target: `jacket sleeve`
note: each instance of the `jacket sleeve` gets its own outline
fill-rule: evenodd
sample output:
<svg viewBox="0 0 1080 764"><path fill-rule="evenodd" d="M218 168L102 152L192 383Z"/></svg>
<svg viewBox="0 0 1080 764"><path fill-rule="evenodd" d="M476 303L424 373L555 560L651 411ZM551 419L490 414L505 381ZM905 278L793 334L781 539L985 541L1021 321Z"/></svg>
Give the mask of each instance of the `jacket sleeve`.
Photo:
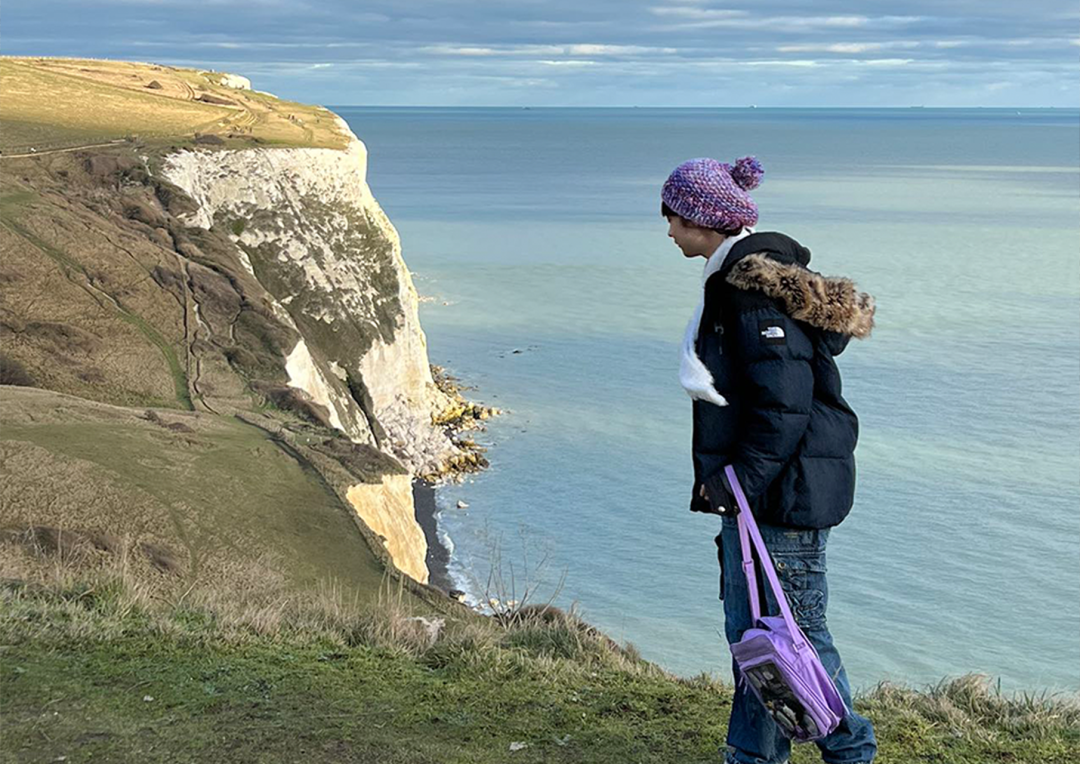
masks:
<svg viewBox="0 0 1080 764"><path fill-rule="evenodd" d="M737 387L740 397L739 442L731 462L751 506L764 493L796 451L808 425L813 401L814 381L812 369L813 342L795 321L771 304L741 313L727 347L734 356L733 361L741 382ZM735 503L721 469L703 480L712 505L732 512Z"/></svg>

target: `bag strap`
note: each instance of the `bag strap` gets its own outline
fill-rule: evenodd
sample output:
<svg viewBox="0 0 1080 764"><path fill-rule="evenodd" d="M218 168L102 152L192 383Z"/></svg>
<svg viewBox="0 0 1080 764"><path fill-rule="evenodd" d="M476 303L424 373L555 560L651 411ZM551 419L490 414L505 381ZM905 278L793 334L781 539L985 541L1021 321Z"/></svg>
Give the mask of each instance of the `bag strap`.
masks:
<svg viewBox="0 0 1080 764"><path fill-rule="evenodd" d="M806 645L806 638L796 623L785 594L780 583L770 554L759 531L744 492L732 466L728 465L724 469L740 511L737 516L744 573L747 579L749 594L752 623L756 623L761 618L761 608L758 596L757 577L751 547L751 541L759 554L766 577L780 608L782 616L794 641L794 649L798 650Z"/></svg>
<svg viewBox="0 0 1080 764"><path fill-rule="evenodd" d="M749 597L751 617L751 623L756 624L761 615L761 611L759 599L759 589L754 558L751 548L751 542L746 523L739 519L738 526L743 572L747 582ZM744 510L740 507L739 518Z"/></svg>

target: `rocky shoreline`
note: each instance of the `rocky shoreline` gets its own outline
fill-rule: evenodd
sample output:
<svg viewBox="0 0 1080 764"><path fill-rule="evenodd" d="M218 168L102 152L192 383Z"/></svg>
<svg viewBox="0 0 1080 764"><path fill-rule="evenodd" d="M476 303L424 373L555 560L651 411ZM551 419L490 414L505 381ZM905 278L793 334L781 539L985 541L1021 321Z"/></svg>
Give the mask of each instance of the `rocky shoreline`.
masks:
<svg viewBox="0 0 1080 764"><path fill-rule="evenodd" d="M439 365L430 364L431 374L437 388L451 400L451 405L433 418L433 425L441 427L460 452L440 464L437 472L421 474L421 478L435 484L448 480L459 482L468 474L478 472L490 465L483 455L487 449L477 444L472 438L462 437L463 432L486 429L484 422L492 417L504 413L499 409L467 401L462 394L463 390L475 389L461 384L459 380Z"/></svg>
<svg viewBox="0 0 1080 764"><path fill-rule="evenodd" d="M429 584L460 600L465 595L456 586L449 572L450 550L443 542L438 533L438 508L436 500L437 487L448 482L460 483L468 475L489 467L489 461L482 455L488 450L473 439L462 435L466 432L486 430L485 421L504 412L498 408L488 407L466 400L461 391L475 389L463 384L443 367L432 364L430 368L437 387L452 400L452 405L435 418L433 424L444 428L447 435L462 453L454 456L439 468L439 473L421 475L413 482L413 498L417 522L423 530L427 544L426 562L429 574Z"/></svg>

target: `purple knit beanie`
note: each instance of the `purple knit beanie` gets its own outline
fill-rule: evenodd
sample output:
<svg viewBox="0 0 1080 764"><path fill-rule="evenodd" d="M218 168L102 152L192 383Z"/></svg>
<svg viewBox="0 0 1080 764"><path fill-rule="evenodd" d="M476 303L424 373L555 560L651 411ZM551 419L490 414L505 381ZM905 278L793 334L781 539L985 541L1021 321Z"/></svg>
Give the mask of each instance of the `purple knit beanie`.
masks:
<svg viewBox="0 0 1080 764"><path fill-rule="evenodd" d="M682 217L706 228L730 230L756 225L758 218L757 206L747 192L755 188L760 184L764 171L757 159L751 156L738 159L733 166L710 158L696 158L680 164L671 174L663 185L661 197L670 209Z"/></svg>

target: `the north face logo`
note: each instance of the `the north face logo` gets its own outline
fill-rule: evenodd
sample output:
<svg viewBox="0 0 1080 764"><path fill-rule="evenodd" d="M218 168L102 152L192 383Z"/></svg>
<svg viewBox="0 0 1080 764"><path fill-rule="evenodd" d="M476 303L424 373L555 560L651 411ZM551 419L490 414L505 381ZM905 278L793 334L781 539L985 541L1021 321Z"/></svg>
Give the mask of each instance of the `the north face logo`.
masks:
<svg viewBox="0 0 1080 764"><path fill-rule="evenodd" d="M786 334L783 321L775 319L767 319L759 322L759 333L764 344L773 345L777 345L786 344Z"/></svg>

